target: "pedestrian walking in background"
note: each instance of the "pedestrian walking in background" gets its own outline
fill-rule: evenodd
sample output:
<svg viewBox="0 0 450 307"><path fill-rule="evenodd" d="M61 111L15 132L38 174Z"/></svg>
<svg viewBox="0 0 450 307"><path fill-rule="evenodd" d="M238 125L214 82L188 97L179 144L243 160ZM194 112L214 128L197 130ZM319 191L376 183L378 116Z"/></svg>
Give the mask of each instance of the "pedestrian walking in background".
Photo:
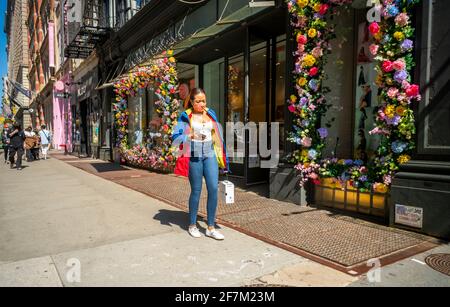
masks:
<svg viewBox="0 0 450 307"><path fill-rule="evenodd" d="M221 126L214 111L206 107L206 96L204 90L199 88L194 88L186 99L185 106L186 111L182 113L174 130L172 138L175 144L178 144L183 153L177 160L175 170L175 174L189 177L191 192L189 200L189 216L190 222L188 230L190 235L197 238L201 235L196 225L199 202L202 188L203 176L205 179L208 193L207 202L207 225L206 236L219 240L223 240L225 236L215 229L215 221L218 198L218 187L219 167L224 170L227 170L227 163L226 154Z"/></svg>
<svg viewBox="0 0 450 307"><path fill-rule="evenodd" d="M10 128L7 123L5 123L3 128L2 135L2 141L4 152L4 163L9 163L9 153L10 143L10 139L8 135Z"/></svg>
<svg viewBox="0 0 450 307"><path fill-rule="evenodd" d="M32 129L32 127L30 126L26 128L24 133L25 135L25 143L24 145L26 153L27 162L32 162L34 159L33 153L32 152L37 143L36 135Z"/></svg>
<svg viewBox="0 0 450 307"><path fill-rule="evenodd" d="M10 139L9 157L10 163L10 168L14 168L14 157L17 152L17 156L16 167L19 170L23 169L22 168L22 158L24 151L24 147L25 135L21 128L21 125L17 123L16 122L13 126L13 130L7 135Z"/></svg>
<svg viewBox="0 0 450 307"><path fill-rule="evenodd" d="M39 154L40 148L40 140L39 131L36 129L35 128L34 135L35 133L34 139L35 137L35 145L33 149L32 150L32 155L34 160L40 160L40 156L39 158L40 152Z"/></svg>
<svg viewBox="0 0 450 307"><path fill-rule="evenodd" d="M45 161L47 159L47 155L50 145L52 136L50 131L46 129L46 125L42 125L39 133L41 145L41 147L43 158Z"/></svg>

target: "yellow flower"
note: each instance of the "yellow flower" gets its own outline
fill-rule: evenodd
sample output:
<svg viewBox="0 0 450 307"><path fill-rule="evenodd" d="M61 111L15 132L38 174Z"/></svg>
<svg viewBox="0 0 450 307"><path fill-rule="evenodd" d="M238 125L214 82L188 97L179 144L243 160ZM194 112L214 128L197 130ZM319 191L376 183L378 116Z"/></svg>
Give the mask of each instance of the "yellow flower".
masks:
<svg viewBox="0 0 450 307"><path fill-rule="evenodd" d="M316 60L313 56L308 54L308 56L307 54L303 60L303 66L309 67L313 66L316 62Z"/></svg>
<svg viewBox="0 0 450 307"><path fill-rule="evenodd" d="M402 155L396 160L401 164L403 164L409 161L412 158L408 155Z"/></svg>
<svg viewBox="0 0 450 307"><path fill-rule="evenodd" d="M338 159L338 164L345 164L345 160L344 159L340 159L339 161Z"/></svg>
<svg viewBox="0 0 450 307"><path fill-rule="evenodd" d="M175 62L175 58L174 57L170 57L169 60L172 64L173 63Z"/></svg>
<svg viewBox="0 0 450 307"><path fill-rule="evenodd" d="M307 114L308 115L306 111L302 109L301 109L300 113L300 117L302 118L306 118Z"/></svg>
<svg viewBox="0 0 450 307"><path fill-rule="evenodd" d="M300 8L303 8L307 6L309 2L308 0L297 0L297 4L298 4Z"/></svg>
<svg viewBox="0 0 450 307"><path fill-rule="evenodd" d="M303 77L298 80L298 85L300 86L304 86L307 82L306 78Z"/></svg>
<svg viewBox="0 0 450 307"><path fill-rule="evenodd" d="M396 32L395 32L393 36L395 36L393 37L399 41L401 41L405 39L405 35L402 32L398 31Z"/></svg>
<svg viewBox="0 0 450 307"><path fill-rule="evenodd" d="M396 109L396 113L401 116L405 115L406 110L407 109L402 106L398 106Z"/></svg>
<svg viewBox="0 0 450 307"><path fill-rule="evenodd" d="M390 118L394 117L395 107L394 105L388 105L385 110L384 113Z"/></svg>
<svg viewBox="0 0 450 307"><path fill-rule="evenodd" d="M291 95L290 98L291 102L295 103L297 101L297 97L295 95Z"/></svg>
<svg viewBox="0 0 450 307"><path fill-rule="evenodd" d="M311 28L310 30L309 28L308 35L311 39L312 38L316 37L317 33L317 31L313 28Z"/></svg>
<svg viewBox="0 0 450 307"><path fill-rule="evenodd" d="M173 54L173 50L168 50L167 52L168 56L172 56Z"/></svg>
<svg viewBox="0 0 450 307"><path fill-rule="evenodd" d="M314 10L314 11L319 12L321 8L321 5L322 4L318 3L313 6Z"/></svg>
<svg viewBox="0 0 450 307"><path fill-rule="evenodd" d="M302 158L303 157L307 157L308 155L308 150L304 149L301 151Z"/></svg>

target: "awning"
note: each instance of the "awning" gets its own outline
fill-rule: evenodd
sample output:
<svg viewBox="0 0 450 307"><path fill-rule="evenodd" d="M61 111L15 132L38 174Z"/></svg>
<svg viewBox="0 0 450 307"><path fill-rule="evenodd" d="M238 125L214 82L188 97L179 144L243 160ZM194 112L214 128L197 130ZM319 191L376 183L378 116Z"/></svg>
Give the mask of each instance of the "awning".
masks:
<svg viewBox="0 0 450 307"><path fill-rule="evenodd" d="M99 82L95 88L95 90L101 90L113 86L116 80L118 80L123 76L124 64L124 63L125 62L121 61L116 65L115 69L111 69L105 79L106 81L102 83L102 80L99 80ZM100 85L98 84L103 83Z"/></svg>

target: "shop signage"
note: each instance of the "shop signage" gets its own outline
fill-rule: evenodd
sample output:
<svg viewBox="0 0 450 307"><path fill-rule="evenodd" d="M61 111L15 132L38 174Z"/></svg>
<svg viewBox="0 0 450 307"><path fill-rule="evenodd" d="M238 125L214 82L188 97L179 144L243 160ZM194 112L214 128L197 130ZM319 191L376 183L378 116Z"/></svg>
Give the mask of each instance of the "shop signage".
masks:
<svg viewBox="0 0 450 307"><path fill-rule="evenodd" d="M70 93L66 92L54 92L54 97L57 98L68 98L72 95Z"/></svg>
<svg viewBox="0 0 450 307"><path fill-rule="evenodd" d="M368 22L372 23L373 22L380 22L381 20L381 5L379 0L367 0L367 7L372 7L372 8L368 10L367 14L366 18L367 17Z"/></svg>
<svg viewBox="0 0 450 307"><path fill-rule="evenodd" d="M417 228L422 228L423 224L423 208L414 207L401 205L396 203L395 208L395 223L409 226Z"/></svg>
<svg viewBox="0 0 450 307"><path fill-rule="evenodd" d="M139 48L135 51L130 53L126 59L124 68L128 70L161 53L169 49L176 43L182 40L184 37L181 31L184 26L184 21L178 29L171 27L161 34L153 38L144 45Z"/></svg>

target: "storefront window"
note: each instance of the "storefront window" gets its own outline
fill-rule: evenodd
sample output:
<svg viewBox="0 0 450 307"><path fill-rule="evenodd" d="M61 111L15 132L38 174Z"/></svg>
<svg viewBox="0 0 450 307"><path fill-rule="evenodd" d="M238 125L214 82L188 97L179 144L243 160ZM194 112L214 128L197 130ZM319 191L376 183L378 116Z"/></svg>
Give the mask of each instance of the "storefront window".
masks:
<svg viewBox="0 0 450 307"><path fill-rule="evenodd" d="M273 117L272 117L274 121L279 123L279 145L280 155L283 155L284 149L285 132L284 128L284 111L286 102L285 97L285 81L286 59L286 36L282 35L277 38L276 49L276 55L275 59L276 61L275 76L276 80L275 97L275 113Z"/></svg>
<svg viewBox="0 0 450 307"><path fill-rule="evenodd" d="M179 92L180 98L183 102L187 99L189 95L191 90L197 86L197 84L196 80L198 80L198 76L196 76L196 66L194 65L180 63L177 65L179 84Z"/></svg>
<svg viewBox="0 0 450 307"><path fill-rule="evenodd" d="M203 66L204 78L204 89L207 95L208 106L214 110L220 122L224 128L225 120L224 95L224 57L215 61L208 63Z"/></svg>
<svg viewBox="0 0 450 307"><path fill-rule="evenodd" d="M147 91L147 120L148 124L147 129L145 135L145 144L148 149L153 149L160 144L161 140L161 135L160 131L161 125L161 118L157 112L156 113L155 102L159 99L155 94L153 89L149 88Z"/></svg>
<svg viewBox="0 0 450 307"><path fill-rule="evenodd" d="M128 137L130 146L139 145L144 145L144 132L146 125L146 100L145 89L141 89L138 95L135 97L130 96L128 100L129 115L129 119L128 126L129 132Z"/></svg>

